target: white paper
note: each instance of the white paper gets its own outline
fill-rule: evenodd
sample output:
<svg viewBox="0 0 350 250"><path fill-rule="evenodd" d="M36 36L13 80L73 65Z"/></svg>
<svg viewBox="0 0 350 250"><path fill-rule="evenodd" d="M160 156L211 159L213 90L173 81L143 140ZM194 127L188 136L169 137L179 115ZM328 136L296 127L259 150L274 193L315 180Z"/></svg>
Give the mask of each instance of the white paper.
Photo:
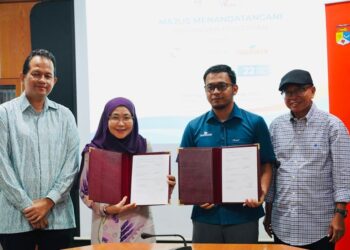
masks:
<svg viewBox="0 0 350 250"><path fill-rule="evenodd" d="M169 174L170 154L150 154L148 155L137 155L133 156L132 174L131 185L131 193L130 197L131 203L136 203L136 205L151 205L168 204L168 190L167 175Z"/></svg>
<svg viewBox="0 0 350 250"><path fill-rule="evenodd" d="M247 199L252 198L258 200L258 189L257 152L258 148L255 146L246 147L224 148L222 150L222 202L243 202Z"/></svg>

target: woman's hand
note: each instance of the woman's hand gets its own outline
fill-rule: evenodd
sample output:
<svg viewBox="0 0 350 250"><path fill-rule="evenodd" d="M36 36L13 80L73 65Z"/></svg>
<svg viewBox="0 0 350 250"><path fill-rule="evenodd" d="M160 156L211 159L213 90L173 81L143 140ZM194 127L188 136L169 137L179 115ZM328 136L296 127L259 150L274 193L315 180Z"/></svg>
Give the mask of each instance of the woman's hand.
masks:
<svg viewBox="0 0 350 250"><path fill-rule="evenodd" d="M108 205L104 207L104 212L108 215L112 215L119 214L126 211L133 209L137 206L135 205L137 204L133 203L125 205L127 198L127 196L124 196L122 200L117 204L113 205Z"/></svg>

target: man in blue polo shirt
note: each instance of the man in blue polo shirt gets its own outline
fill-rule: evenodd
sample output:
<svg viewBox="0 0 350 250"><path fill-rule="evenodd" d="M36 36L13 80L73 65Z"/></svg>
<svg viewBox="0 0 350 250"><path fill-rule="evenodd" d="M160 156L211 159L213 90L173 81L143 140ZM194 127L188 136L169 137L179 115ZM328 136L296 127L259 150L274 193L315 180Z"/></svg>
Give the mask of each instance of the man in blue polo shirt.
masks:
<svg viewBox="0 0 350 250"><path fill-rule="evenodd" d="M266 124L262 117L239 108L234 102L234 95L238 93L238 88L234 71L228 65L216 65L208 69L204 75L204 86L208 102L213 106L211 110L189 122L185 129L181 143L181 147L210 147L227 146L260 143L261 176L261 184L262 194L259 200L255 200L248 197L243 204L230 204L218 205L205 203L200 206L194 206L191 217L193 221L193 234L192 241L195 243L256 243L258 240L258 219L265 215L262 206L270 185L272 173L272 164L275 159L268 129Z"/></svg>

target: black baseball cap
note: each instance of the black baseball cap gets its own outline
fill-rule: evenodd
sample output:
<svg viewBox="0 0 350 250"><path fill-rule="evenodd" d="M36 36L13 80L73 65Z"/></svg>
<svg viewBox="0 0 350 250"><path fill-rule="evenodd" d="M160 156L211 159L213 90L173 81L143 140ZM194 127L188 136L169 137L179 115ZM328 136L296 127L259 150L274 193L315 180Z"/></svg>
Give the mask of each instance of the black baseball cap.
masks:
<svg viewBox="0 0 350 250"><path fill-rule="evenodd" d="M313 81L311 76L309 72L304 70L298 69L294 69L283 76L280 83L279 87L279 91L283 91L288 84L305 85L313 85Z"/></svg>

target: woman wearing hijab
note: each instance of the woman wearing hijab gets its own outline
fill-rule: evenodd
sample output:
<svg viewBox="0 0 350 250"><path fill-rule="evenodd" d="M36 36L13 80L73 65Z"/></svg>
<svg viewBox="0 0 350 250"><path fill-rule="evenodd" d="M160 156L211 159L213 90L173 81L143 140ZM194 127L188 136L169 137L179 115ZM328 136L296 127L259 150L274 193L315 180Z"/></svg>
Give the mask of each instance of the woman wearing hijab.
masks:
<svg viewBox="0 0 350 250"><path fill-rule="evenodd" d="M106 104L99 123L98 129L92 141L86 145L82 153L84 166L82 172L80 180L80 196L83 201L93 212L92 220L91 239L91 243L114 242L154 242L154 238L143 240L140 235L143 231L154 235L154 226L152 216L148 206L137 206L134 204L126 204L126 196L117 204L106 204L94 202L88 198L88 183L87 179L88 165L83 155L88 151L90 147L123 153L128 153L132 154L150 152L150 146L145 139L138 132L138 122L135 111L135 107L131 101L125 98L119 97L111 100ZM167 176L171 191L175 184L175 176Z"/></svg>

